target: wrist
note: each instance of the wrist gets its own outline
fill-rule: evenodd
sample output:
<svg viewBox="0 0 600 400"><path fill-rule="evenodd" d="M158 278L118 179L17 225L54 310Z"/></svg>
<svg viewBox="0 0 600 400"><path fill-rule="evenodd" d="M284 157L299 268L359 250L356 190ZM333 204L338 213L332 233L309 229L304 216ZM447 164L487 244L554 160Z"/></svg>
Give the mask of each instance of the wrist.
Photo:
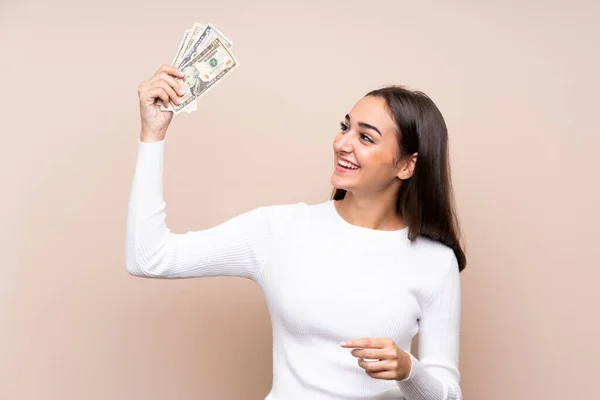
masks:
<svg viewBox="0 0 600 400"><path fill-rule="evenodd" d="M411 374L412 370L412 359L409 353L404 351L402 351L403 355L401 363L402 365L401 371L403 371L402 375L397 379L399 380L405 380L409 378Z"/></svg>
<svg viewBox="0 0 600 400"><path fill-rule="evenodd" d="M160 141L164 140L165 136L166 136L166 132L153 132L142 130L140 134L140 141L146 143L151 143Z"/></svg>

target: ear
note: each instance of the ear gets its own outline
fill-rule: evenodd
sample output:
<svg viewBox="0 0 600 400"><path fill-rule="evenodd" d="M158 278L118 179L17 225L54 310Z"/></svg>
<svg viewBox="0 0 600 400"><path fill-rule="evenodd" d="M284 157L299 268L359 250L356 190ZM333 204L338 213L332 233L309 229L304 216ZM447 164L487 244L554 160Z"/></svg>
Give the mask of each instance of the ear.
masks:
<svg viewBox="0 0 600 400"><path fill-rule="evenodd" d="M407 180L413 175L417 160L418 152L404 158L398 162L398 166L399 170L398 169L397 177L402 180Z"/></svg>

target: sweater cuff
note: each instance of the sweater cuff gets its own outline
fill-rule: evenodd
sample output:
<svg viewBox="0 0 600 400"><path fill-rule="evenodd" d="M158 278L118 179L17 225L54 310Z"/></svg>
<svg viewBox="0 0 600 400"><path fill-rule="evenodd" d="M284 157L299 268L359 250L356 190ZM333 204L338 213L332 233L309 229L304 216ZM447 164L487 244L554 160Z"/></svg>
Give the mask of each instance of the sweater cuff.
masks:
<svg viewBox="0 0 600 400"><path fill-rule="evenodd" d="M444 385L439 380L432 376L420 362L413 355L409 353L412 363L411 371L408 377L403 380L397 381L397 383L400 389L405 395L407 399L431 399L446 398L447 393L445 393Z"/></svg>

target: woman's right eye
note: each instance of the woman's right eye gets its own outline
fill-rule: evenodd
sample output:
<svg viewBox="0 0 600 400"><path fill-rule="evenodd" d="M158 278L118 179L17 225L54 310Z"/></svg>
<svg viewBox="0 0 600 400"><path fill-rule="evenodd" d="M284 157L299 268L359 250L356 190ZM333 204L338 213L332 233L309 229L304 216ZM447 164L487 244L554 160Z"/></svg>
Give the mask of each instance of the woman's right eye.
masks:
<svg viewBox="0 0 600 400"><path fill-rule="evenodd" d="M346 131L348 130L348 126L343 122L340 122L340 127L342 131Z"/></svg>

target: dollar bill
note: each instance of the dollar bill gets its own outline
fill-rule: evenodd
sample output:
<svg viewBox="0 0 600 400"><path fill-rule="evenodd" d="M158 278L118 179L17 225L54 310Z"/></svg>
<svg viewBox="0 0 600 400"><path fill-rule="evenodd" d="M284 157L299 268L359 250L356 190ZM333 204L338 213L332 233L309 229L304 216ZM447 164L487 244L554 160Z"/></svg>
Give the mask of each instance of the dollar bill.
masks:
<svg viewBox="0 0 600 400"><path fill-rule="evenodd" d="M207 92L240 64L234 57L229 50L227 45L222 38L217 35L200 50L200 52L186 62L181 64L179 68L185 75L184 79L179 78L175 78L182 86L184 95L180 100L180 104L174 104L171 100L167 106L161 105L161 110L165 111L167 110L172 111L176 114L186 111L186 107L193 107L200 96Z"/></svg>
<svg viewBox="0 0 600 400"><path fill-rule="evenodd" d="M195 58L199 52L201 52L203 48L206 44L211 42L215 38L219 38L227 47L231 48L232 44L229 40L220 35L218 31L214 27L212 24L208 23L203 31L197 36L193 40L195 41L185 50L185 54L178 62L177 68L180 68L184 65L188 63L191 59Z"/></svg>
<svg viewBox="0 0 600 400"><path fill-rule="evenodd" d="M192 28L188 30L188 35L185 41L179 51L175 61L174 66L178 66L180 63L183 57L187 52L187 51L197 39L205 29L204 25L194 21ZM185 112L189 114L197 110L196 102L195 102L184 109Z"/></svg>
<svg viewBox="0 0 600 400"><path fill-rule="evenodd" d="M182 38L179 44L177 52L175 55L171 64L172 66L176 66L178 61L183 55L184 50L186 47L187 42L190 37L190 32L193 31L195 26L198 25L202 26L200 32L204 30L204 26L203 26L199 24L195 23L192 29L186 29ZM186 112L190 113L196 111L195 107L186 107ZM162 110L166 109L160 99L156 99L158 104Z"/></svg>
<svg viewBox="0 0 600 400"><path fill-rule="evenodd" d="M212 27L215 31L216 32L223 38L226 43L229 49L233 47L233 42L225 35L222 32L209 22L208 25Z"/></svg>
<svg viewBox="0 0 600 400"><path fill-rule="evenodd" d="M176 66L176 62L181 53L183 49L187 39L189 36L190 29L186 30L185 29L183 37L179 44L177 52L175 55L171 64L172 66Z"/></svg>
<svg viewBox="0 0 600 400"><path fill-rule="evenodd" d="M179 68L183 62L184 58L188 61L200 52L208 42L216 37L220 38L223 43L225 43L228 48L232 48L233 42L228 38L219 30L212 23L208 23L206 26L195 21L191 28L185 30L183 37L180 42L176 53L171 65ZM193 113L197 108L197 101L193 101L179 112ZM171 104L165 107L160 99L156 99L158 104L162 110L172 110ZM193 53L189 52L193 49Z"/></svg>
<svg viewBox="0 0 600 400"><path fill-rule="evenodd" d="M188 39L194 40L190 37L190 32L197 32L201 33L205 27L199 23L195 22L191 29L186 30L182 39L179 46L177 54L175 56L173 61L171 65L176 67L178 60L181 59L185 52L185 49L189 48L188 43ZM185 112L189 114L197 110L196 103L195 103L185 108ZM162 107L162 100L160 104Z"/></svg>
<svg viewBox="0 0 600 400"><path fill-rule="evenodd" d="M177 67L180 65L181 61L189 49L202 33L205 29L205 26L197 22L194 22L192 27L188 31L188 35L183 45L179 51L175 61L173 65Z"/></svg>

